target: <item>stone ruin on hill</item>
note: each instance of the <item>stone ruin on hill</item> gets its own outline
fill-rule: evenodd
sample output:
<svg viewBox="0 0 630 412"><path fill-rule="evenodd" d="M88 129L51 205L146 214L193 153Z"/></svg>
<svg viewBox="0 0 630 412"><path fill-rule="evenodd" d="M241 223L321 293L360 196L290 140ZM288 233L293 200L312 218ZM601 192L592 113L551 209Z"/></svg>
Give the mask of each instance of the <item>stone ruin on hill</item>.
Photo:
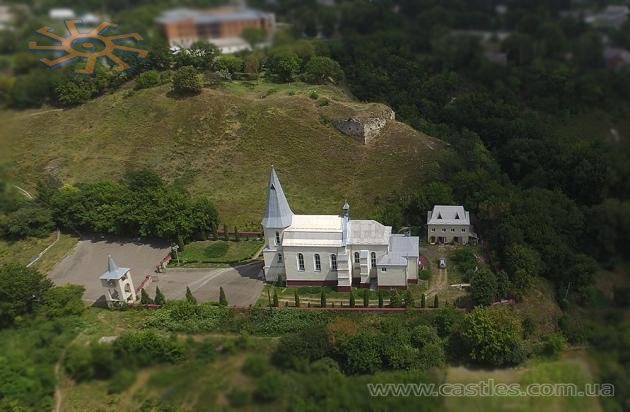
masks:
<svg viewBox="0 0 630 412"><path fill-rule="evenodd" d="M379 135L381 131L388 121L395 119L395 114L393 110L386 105L373 103L363 109L358 110L350 116L332 120L331 123L336 129L345 134L366 145L371 143L375 137Z"/></svg>

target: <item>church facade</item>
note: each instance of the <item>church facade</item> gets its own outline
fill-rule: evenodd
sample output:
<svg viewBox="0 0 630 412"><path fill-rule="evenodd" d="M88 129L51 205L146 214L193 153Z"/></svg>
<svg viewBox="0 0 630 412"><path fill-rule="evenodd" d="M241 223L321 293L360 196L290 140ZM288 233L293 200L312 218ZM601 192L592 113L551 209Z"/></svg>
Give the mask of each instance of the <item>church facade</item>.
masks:
<svg viewBox="0 0 630 412"><path fill-rule="evenodd" d="M270 281L285 280L288 287L306 285L333 286L342 291L352 290L353 285L362 288L375 287L387 289L394 288L406 288L408 284L418 282L419 238L392 233L392 228L371 220L351 220L349 204L345 203L339 215L298 215L293 213L286 198L275 170L272 168L267 194L267 207L262 221L265 243L263 251L265 280Z"/></svg>

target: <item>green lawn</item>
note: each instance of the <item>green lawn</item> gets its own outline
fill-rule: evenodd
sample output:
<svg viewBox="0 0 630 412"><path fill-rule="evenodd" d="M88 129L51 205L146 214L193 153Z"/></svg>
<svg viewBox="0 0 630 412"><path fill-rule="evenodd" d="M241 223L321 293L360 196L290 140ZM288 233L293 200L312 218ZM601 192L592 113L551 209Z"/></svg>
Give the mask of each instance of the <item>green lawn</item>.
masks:
<svg viewBox="0 0 630 412"><path fill-rule="evenodd" d="M253 256L263 245L262 241L247 240L237 241L220 241L199 241L190 243L185 246L184 251L179 253L179 259L183 265L198 263L226 263L224 264L237 263L251 259Z"/></svg>
<svg viewBox="0 0 630 412"><path fill-rule="evenodd" d="M49 236L42 238L29 238L22 240L10 242L5 240L0 239L0 264L15 262L23 264L27 264L36 256L55 240L57 234L53 232ZM61 234L59 241L43 255L43 257L33 266L43 273L50 271L59 260L72 249L77 242L79 238L66 234Z"/></svg>

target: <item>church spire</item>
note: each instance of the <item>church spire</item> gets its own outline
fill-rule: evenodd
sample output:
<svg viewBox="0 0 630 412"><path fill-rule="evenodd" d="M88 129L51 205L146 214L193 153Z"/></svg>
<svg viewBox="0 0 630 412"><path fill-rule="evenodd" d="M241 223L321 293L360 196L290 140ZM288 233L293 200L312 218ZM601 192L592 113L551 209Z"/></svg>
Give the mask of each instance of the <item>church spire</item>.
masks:
<svg viewBox="0 0 630 412"><path fill-rule="evenodd" d="M266 212L262 221L263 228L276 228L281 229L290 226L292 219L293 213L289 206L288 202L285 196L274 168L272 165L272 168L268 188Z"/></svg>
<svg viewBox="0 0 630 412"><path fill-rule="evenodd" d="M119 269L117 265L113 259L111 255L108 255L108 272L111 273L116 273Z"/></svg>

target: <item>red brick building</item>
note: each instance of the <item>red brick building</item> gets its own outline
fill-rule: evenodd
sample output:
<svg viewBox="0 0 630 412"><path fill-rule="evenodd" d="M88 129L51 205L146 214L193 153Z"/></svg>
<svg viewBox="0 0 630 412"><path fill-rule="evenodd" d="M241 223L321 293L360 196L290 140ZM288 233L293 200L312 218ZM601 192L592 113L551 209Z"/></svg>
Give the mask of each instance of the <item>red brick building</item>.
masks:
<svg viewBox="0 0 630 412"><path fill-rule="evenodd" d="M275 29L275 14L247 8L229 7L221 7L207 10L196 10L183 8L165 11L156 21L171 46L186 48L196 41L203 40L213 43L225 53L230 53L249 48L248 44L240 37L244 29L248 27L254 27L264 29L269 38L273 33Z"/></svg>

